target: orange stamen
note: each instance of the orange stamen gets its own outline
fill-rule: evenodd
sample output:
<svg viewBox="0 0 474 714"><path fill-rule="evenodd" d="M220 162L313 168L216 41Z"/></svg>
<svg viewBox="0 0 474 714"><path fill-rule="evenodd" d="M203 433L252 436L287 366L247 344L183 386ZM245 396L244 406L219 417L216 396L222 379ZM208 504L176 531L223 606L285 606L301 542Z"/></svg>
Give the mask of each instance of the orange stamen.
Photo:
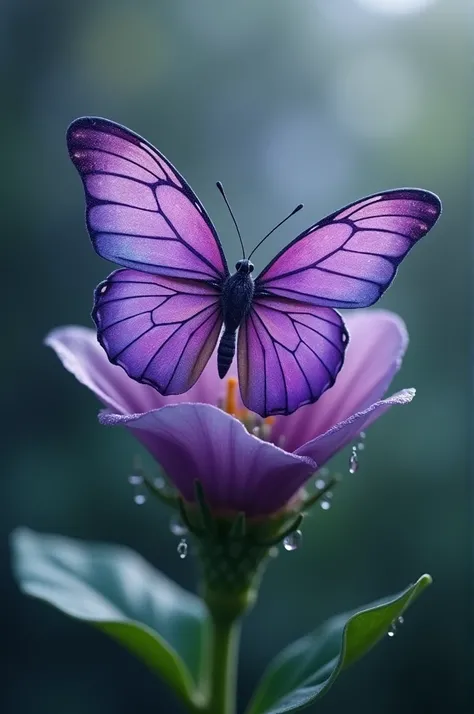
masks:
<svg viewBox="0 0 474 714"><path fill-rule="evenodd" d="M274 424L275 420L275 417L273 416L269 416L264 419L264 423L270 426Z"/></svg>
<svg viewBox="0 0 474 714"><path fill-rule="evenodd" d="M224 411L231 415L237 415L237 394L238 382L237 378L233 377L229 377L227 381L227 390L224 407Z"/></svg>

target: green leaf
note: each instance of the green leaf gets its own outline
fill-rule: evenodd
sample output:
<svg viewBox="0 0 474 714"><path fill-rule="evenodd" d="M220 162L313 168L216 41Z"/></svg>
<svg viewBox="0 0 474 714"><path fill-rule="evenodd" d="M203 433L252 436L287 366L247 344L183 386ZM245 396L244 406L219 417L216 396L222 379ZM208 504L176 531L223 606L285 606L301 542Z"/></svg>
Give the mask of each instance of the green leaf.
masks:
<svg viewBox="0 0 474 714"><path fill-rule="evenodd" d="M63 537L37 534L28 529L20 528L12 534L13 561L15 574L21 589L28 594L46 601L72 617L89 622L113 637L156 672L186 701L198 705L202 702L203 694L199 687L202 677L201 667L207 616L203 602L154 569L137 554L125 547L101 544L86 543Z"/></svg>
<svg viewBox="0 0 474 714"><path fill-rule="evenodd" d="M430 575L424 575L417 581L399 594L367 606L361 610L348 613L332 618L312 633L296 641L281 652L270 665L257 688L246 714L281 714L302 709L310 704L327 692L342 671L362 657L383 637L390 631L391 627L414 600L431 582Z"/></svg>

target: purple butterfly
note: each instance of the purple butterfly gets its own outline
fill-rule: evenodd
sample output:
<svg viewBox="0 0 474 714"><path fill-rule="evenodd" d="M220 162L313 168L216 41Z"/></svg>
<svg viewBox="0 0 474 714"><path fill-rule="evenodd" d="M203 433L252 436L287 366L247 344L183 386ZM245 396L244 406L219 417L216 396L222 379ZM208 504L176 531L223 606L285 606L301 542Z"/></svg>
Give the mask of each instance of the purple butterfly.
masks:
<svg viewBox="0 0 474 714"><path fill-rule="evenodd" d="M360 308L374 304L391 284L398 265L415 243L433 227L442 208L436 195L420 189L399 189L369 196L333 214L309 228L281 251L254 281L251 276L254 266L247 257L239 260L231 276L216 230L192 189L166 158L144 139L118 124L99 118L80 118L72 123L66 134L70 156L84 183L87 226L96 252L125 268L114 271L96 290L93 314L99 340L111 362L120 365L134 380L154 386L163 396L186 392L200 376L220 337L217 359L220 378L226 375L237 347L239 384L245 406L263 416L292 413L301 406L315 401L333 384L343 363L348 337L341 315L333 308Z"/></svg>

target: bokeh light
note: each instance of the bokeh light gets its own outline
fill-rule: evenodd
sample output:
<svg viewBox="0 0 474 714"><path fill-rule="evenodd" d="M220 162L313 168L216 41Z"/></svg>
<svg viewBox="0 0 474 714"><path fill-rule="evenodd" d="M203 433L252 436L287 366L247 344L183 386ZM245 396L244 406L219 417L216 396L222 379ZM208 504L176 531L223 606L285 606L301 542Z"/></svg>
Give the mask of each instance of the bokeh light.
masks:
<svg viewBox="0 0 474 714"><path fill-rule="evenodd" d="M356 0L363 7L371 11L390 14L399 15L421 12L426 9L436 1L434 0Z"/></svg>

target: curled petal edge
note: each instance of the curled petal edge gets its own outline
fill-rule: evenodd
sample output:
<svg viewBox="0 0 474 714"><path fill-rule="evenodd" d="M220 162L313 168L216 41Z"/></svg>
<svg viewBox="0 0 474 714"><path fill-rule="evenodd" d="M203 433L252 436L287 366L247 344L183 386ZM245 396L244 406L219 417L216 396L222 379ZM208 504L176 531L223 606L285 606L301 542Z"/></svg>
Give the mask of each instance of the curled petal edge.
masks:
<svg viewBox="0 0 474 714"><path fill-rule="evenodd" d="M366 409L354 414L347 419L337 424L327 431L308 442L295 451L295 455L308 456L317 462L320 468L325 463L338 451L352 441L356 434L368 426L392 406L408 404L412 401L416 393L414 387L400 391L388 398L376 402Z"/></svg>

